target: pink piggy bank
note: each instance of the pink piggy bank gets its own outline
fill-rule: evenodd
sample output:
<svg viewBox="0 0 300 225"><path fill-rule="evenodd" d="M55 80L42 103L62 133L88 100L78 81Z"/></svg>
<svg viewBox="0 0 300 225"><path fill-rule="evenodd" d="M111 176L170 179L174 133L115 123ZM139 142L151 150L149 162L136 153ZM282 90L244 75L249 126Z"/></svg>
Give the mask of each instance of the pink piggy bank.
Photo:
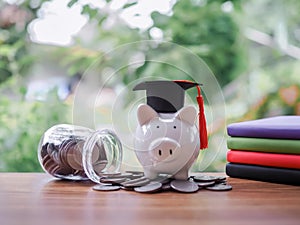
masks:
<svg viewBox="0 0 300 225"><path fill-rule="evenodd" d="M192 106L188 106L181 108L177 113L158 113L148 105L142 103L138 108L137 114L139 124L136 130L135 147L136 156L143 167L145 176L150 179L155 179L160 174L170 174L173 178L181 180L187 180L189 175L188 174L190 168L198 156L200 147L199 134L198 129L194 123L197 115L196 109Z"/></svg>

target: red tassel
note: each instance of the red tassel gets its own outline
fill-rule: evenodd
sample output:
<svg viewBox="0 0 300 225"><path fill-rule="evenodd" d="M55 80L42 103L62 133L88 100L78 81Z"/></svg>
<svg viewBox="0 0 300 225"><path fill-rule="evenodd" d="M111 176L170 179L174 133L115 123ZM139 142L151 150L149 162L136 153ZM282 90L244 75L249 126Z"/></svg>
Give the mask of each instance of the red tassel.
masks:
<svg viewBox="0 0 300 225"><path fill-rule="evenodd" d="M208 148L208 137L207 133L206 120L204 112L204 102L202 94L201 96L201 91L200 86L197 86L198 93L197 100L199 108L199 124L200 142L200 149L204 149Z"/></svg>
<svg viewBox="0 0 300 225"><path fill-rule="evenodd" d="M203 97L201 94L201 90L199 85L197 86L198 94L197 99L199 110L199 115L198 113L199 119L199 130L200 146L200 150L208 148L208 136L207 131L206 120L204 112L204 102ZM176 81L180 81L188 83L192 81L184 80L173 80Z"/></svg>

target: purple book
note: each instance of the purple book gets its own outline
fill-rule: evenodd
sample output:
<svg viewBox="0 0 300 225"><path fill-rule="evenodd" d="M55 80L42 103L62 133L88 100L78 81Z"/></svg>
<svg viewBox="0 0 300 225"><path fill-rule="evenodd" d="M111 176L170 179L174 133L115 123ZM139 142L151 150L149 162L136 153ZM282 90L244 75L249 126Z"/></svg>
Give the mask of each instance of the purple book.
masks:
<svg viewBox="0 0 300 225"><path fill-rule="evenodd" d="M256 120L234 123L227 126L227 131L229 136L238 137L264 138L281 139L300 139L300 116L277 116L279 117L274 117Z"/></svg>

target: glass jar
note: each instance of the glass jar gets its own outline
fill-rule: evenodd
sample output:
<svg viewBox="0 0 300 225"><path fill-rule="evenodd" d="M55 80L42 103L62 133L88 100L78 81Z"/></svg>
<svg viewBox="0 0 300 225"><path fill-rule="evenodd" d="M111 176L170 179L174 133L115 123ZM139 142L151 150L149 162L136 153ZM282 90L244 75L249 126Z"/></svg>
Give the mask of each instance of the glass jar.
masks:
<svg viewBox="0 0 300 225"><path fill-rule="evenodd" d="M48 173L55 177L64 179L75 180L85 180L89 179L99 184L100 177L106 174L113 174L119 171L122 159L122 147L118 137L110 130L106 129L96 131L85 127L66 124L59 124L48 129L41 138L38 148L38 159L43 169Z"/></svg>

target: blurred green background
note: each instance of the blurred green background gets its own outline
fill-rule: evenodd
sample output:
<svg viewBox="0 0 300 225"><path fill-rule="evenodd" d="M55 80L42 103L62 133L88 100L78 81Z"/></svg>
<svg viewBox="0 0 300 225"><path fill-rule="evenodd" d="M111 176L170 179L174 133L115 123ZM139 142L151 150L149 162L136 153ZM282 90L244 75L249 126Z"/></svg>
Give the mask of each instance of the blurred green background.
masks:
<svg viewBox="0 0 300 225"><path fill-rule="evenodd" d="M97 126L104 127L109 124L111 113L112 101L118 94L118 90L136 80L151 76L162 76L168 79L175 79L166 65L147 62L149 49L160 49L159 57L177 58L179 52L167 50L169 55L164 56L165 51L160 46L161 41L173 42L188 49L202 59L212 71L222 89L226 105L226 120L209 122L218 124L219 129L210 130L210 137L214 135L222 137L226 125L233 122L279 115L300 114L300 24L300 0L231 0L191 0L171 1L81 0L3 0L0 3L0 171L41 171L36 152L39 140L44 131L55 124L62 123L72 123L72 105L76 86L89 66L98 59L95 74L98 82L104 82L113 65L117 65L120 60L142 59L143 63L123 69L118 72L118 78L106 85L103 98L94 111L98 114ZM99 57L120 45L144 40L156 40L156 45L144 43L114 59ZM226 160L226 142L224 141L220 152L211 151L214 156L213 162L205 169L196 164L193 170L223 171ZM214 143L210 143L210 147L205 154L210 154L210 148L215 148ZM131 101L132 96L125 96L124 101ZM181 59L180 63L188 65L188 60ZM180 79L190 79L185 73Z"/></svg>

